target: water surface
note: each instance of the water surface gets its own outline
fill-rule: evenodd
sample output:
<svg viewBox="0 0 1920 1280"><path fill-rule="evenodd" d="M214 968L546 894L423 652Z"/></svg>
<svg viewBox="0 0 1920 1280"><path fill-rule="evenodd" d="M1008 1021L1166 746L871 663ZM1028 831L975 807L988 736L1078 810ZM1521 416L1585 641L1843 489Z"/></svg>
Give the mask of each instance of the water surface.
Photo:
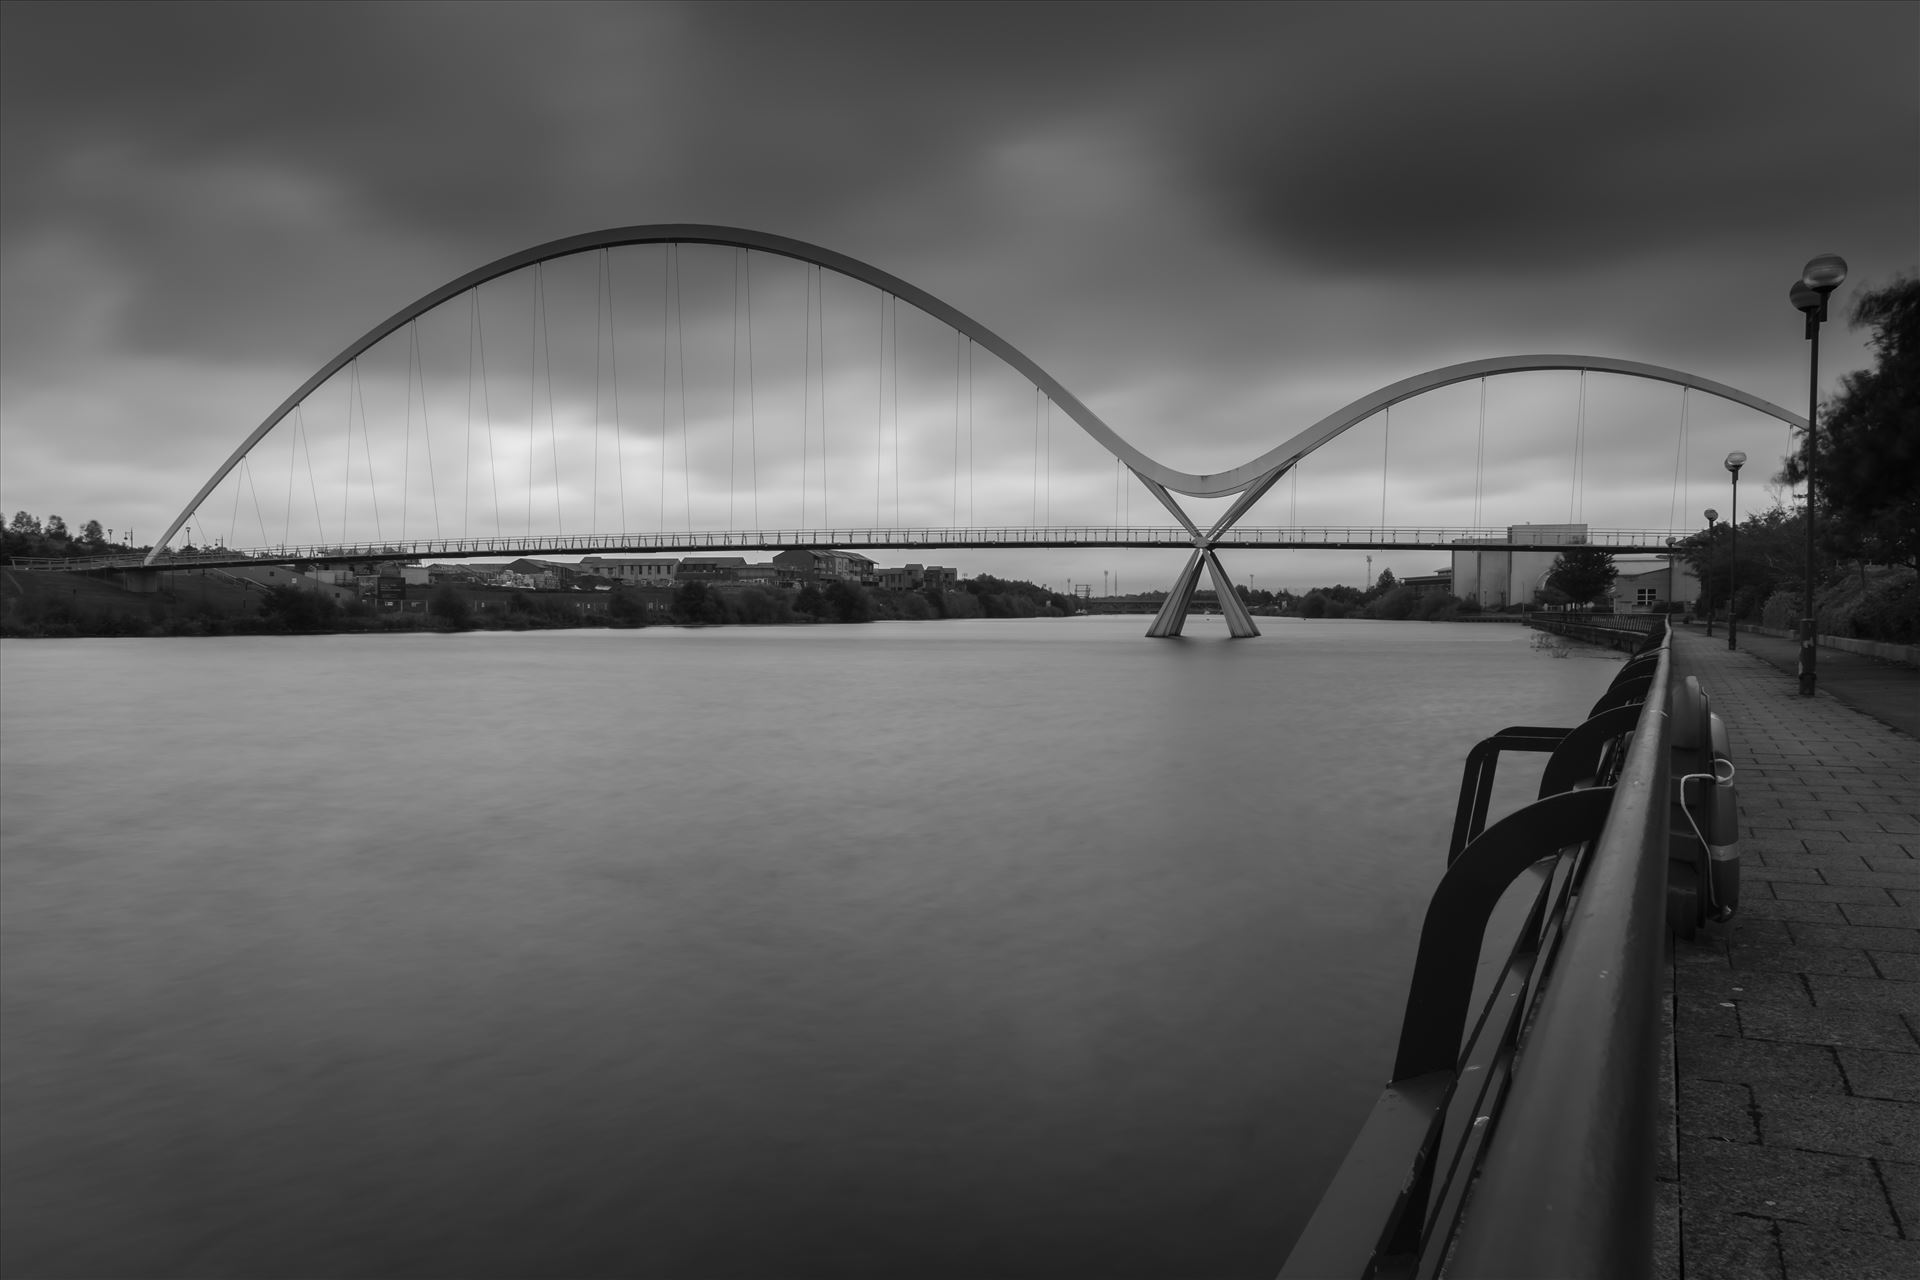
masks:
<svg viewBox="0 0 1920 1280"><path fill-rule="evenodd" d="M1182 642L1147 642L1138 617L799 628L158 640L7 641L4 650L0 1167L7 1272L46 1275L1266 1276L1274 1272L1385 1078L1424 904L1441 868L1462 759L1473 742L1510 723L1574 724L1607 684L1615 654L1552 660L1519 627L1262 620L1266 638L1228 643L1216 618Z"/></svg>

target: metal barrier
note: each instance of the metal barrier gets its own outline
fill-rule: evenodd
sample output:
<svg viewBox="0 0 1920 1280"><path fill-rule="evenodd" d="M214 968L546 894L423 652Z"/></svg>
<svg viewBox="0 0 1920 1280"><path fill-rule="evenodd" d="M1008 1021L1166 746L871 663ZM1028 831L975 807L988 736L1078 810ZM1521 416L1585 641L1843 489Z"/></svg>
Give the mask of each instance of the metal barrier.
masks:
<svg viewBox="0 0 1920 1280"><path fill-rule="evenodd" d="M1514 726L1476 746L1466 763L1447 867L1425 917L1392 1077L1279 1274L1285 1280L1439 1275L1597 1277L1644 1274L1651 1265L1660 973L1665 930L1670 788L1670 641L1658 626L1583 724L1572 729ZM1467 1026L1486 925L1501 897L1516 881L1532 885L1531 902L1485 1003ZM1508 751L1551 752L1535 802L1487 827L1487 809L1499 756Z"/></svg>

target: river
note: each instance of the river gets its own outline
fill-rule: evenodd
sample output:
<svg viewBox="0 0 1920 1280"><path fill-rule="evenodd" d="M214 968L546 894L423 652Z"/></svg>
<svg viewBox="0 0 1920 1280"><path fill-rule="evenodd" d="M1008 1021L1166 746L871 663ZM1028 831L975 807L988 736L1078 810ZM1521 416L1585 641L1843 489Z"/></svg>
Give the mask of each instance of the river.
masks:
<svg viewBox="0 0 1920 1280"><path fill-rule="evenodd" d="M1143 640L1144 617L769 628L6 642L0 653L0 1172L6 1273L52 1276L1264 1276L1274 1273L1385 1079L1425 902L1441 870L1462 759L1473 742L1509 724L1575 724L1620 660L1597 650L1556 661L1517 626L1263 619L1264 639L1229 643L1219 619L1194 619L1183 642Z"/></svg>

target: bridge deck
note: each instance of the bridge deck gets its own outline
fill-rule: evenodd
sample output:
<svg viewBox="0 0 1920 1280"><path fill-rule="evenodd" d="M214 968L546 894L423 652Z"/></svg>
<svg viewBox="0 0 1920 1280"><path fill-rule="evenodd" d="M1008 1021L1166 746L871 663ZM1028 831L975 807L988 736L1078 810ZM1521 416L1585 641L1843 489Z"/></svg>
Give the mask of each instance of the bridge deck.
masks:
<svg viewBox="0 0 1920 1280"><path fill-rule="evenodd" d="M1920 707L1920 670L1888 667L1874 678L1837 688L1861 709L1848 706L1827 689L1828 650L1821 653L1823 691L1811 701L1797 696L1795 678L1753 651L1792 643L1742 635L1739 653L1694 631L1675 636L1680 673L1698 675L1730 728L1739 790L1743 879L1741 907L1733 920L1676 945L1673 970L1676 1119L1658 1188L1666 1232L1658 1275L1803 1280L1818 1275L1920 1275L1920 742L1867 713L1898 719Z"/></svg>

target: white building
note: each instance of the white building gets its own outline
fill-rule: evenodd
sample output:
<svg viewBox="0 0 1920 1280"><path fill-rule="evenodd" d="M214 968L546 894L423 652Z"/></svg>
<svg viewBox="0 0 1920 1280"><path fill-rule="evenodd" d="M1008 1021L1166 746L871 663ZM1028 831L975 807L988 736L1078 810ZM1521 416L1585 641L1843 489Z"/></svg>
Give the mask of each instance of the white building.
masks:
<svg viewBox="0 0 1920 1280"><path fill-rule="evenodd" d="M1551 551L1474 550L1475 545L1493 540L1459 540L1453 553L1452 590L1457 597L1489 610L1533 603L1559 553ZM1577 545L1585 542L1588 527L1584 524L1510 525L1506 541L1556 545Z"/></svg>

